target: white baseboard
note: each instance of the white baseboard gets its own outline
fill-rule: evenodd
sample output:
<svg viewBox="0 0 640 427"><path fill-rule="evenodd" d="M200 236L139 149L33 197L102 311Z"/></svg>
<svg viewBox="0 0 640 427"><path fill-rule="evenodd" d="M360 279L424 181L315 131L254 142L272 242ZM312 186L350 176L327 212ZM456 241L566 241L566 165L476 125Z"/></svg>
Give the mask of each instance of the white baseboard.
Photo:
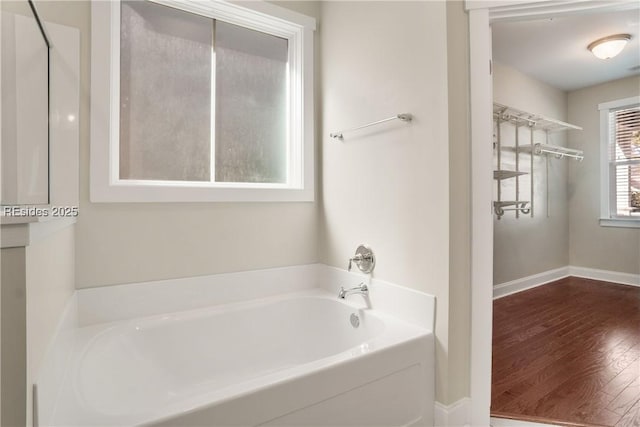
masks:
<svg viewBox="0 0 640 427"><path fill-rule="evenodd" d="M634 274L604 270L573 266L566 266L507 282L494 286L493 291L493 298L496 299L542 285L569 276L592 279L634 286L640 286L640 274Z"/></svg>
<svg viewBox="0 0 640 427"><path fill-rule="evenodd" d="M511 419L491 417L490 422L491 427L561 427L554 424L545 424L541 423L524 421Z"/></svg>
<svg viewBox="0 0 640 427"><path fill-rule="evenodd" d="M557 280L561 279L570 275L570 267L567 266L547 271L529 276L511 281L500 284L494 286L493 291L493 298L495 299L536 287Z"/></svg>
<svg viewBox="0 0 640 427"><path fill-rule="evenodd" d="M595 269L573 266L569 266L569 272L571 276L591 279L611 282L635 286L640 286L640 274L632 274L612 271Z"/></svg>
<svg viewBox="0 0 640 427"><path fill-rule="evenodd" d="M435 402L434 419L434 425L437 427L460 427L468 425L468 418L469 410L471 406L471 402L470 398L466 397L457 401L450 405L445 405L439 402Z"/></svg>

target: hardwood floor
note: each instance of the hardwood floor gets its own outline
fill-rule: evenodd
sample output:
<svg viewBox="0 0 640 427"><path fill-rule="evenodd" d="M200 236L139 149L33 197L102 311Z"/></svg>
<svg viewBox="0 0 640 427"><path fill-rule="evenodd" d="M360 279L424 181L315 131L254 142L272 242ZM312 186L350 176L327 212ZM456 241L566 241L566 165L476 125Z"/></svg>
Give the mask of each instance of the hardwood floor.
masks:
<svg viewBox="0 0 640 427"><path fill-rule="evenodd" d="M491 416L575 426L595 426L640 427L640 288L578 278L570 277L545 285L495 300L493 308L493 347Z"/></svg>

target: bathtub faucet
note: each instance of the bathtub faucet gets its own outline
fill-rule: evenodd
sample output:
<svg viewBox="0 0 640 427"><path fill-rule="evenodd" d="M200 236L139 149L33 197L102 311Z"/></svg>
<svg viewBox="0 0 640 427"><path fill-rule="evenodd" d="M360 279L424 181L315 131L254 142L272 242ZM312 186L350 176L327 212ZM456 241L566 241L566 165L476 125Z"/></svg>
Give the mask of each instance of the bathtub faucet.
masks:
<svg viewBox="0 0 640 427"><path fill-rule="evenodd" d="M350 257L347 270L351 272L352 264L355 264L359 270L366 274L371 274L375 266L375 257L371 248L362 244L357 247L355 255L351 259Z"/></svg>
<svg viewBox="0 0 640 427"><path fill-rule="evenodd" d="M345 287L341 287L340 292L339 290L338 298L343 299L345 299L347 295L354 294L361 294L367 296L368 296L368 288L366 284L362 283L361 283L357 286L352 288L346 289L343 288Z"/></svg>

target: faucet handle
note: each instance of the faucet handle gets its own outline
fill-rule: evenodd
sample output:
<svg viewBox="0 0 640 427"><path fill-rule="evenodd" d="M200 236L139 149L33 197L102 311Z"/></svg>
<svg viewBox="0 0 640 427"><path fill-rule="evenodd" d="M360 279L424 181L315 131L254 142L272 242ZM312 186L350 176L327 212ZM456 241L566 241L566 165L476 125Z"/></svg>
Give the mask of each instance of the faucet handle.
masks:
<svg viewBox="0 0 640 427"><path fill-rule="evenodd" d="M359 270L364 273L368 274L372 272L375 266L375 257L372 249L365 245L361 244L358 247L354 256L349 259L348 271L351 271L352 267L352 263L355 263Z"/></svg>
<svg viewBox="0 0 640 427"><path fill-rule="evenodd" d="M354 262L354 260L357 266L358 264L362 262L364 258L362 254L360 253L356 253L353 257L349 259L348 270L349 271L351 271L352 267L352 262Z"/></svg>

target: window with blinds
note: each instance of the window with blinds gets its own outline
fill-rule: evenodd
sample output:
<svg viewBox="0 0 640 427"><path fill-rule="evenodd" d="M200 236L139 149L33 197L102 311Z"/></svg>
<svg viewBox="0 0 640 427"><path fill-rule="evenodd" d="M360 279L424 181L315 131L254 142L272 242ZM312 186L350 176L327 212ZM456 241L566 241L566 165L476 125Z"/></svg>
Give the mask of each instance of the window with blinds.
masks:
<svg viewBox="0 0 640 427"><path fill-rule="evenodd" d="M640 217L640 105L632 105L609 111L609 167L610 209L611 217Z"/></svg>

